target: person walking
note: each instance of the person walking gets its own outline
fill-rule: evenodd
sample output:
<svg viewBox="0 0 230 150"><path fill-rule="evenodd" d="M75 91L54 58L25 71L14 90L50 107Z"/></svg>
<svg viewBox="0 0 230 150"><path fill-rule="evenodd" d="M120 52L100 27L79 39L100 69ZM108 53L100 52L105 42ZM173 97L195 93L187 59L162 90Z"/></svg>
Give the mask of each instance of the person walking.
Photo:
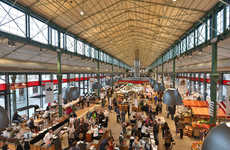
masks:
<svg viewBox="0 0 230 150"><path fill-rule="evenodd" d="M178 123L178 127L180 134L180 138L183 139L183 131L185 126L183 120L180 120Z"/></svg>
<svg viewBox="0 0 230 150"><path fill-rule="evenodd" d="M165 142L165 146L166 150L170 150L171 143L173 142L173 139L170 131L168 129L165 134L165 138L164 136Z"/></svg>
<svg viewBox="0 0 230 150"><path fill-rule="evenodd" d="M178 115L176 115L174 119L175 126L176 130L176 135L178 132L178 124L179 120L180 120Z"/></svg>
<svg viewBox="0 0 230 150"><path fill-rule="evenodd" d="M126 111L124 110L122 110L121 114L121 118L122 122L125 122Z"/></svg>
<svg viewBox="0 0 230 150"><path fill-rule="evenodd" d="M164 137L166 132L169 130L169 127L167 122L166 121L163 125L162 130L162 137Z"/></svg>

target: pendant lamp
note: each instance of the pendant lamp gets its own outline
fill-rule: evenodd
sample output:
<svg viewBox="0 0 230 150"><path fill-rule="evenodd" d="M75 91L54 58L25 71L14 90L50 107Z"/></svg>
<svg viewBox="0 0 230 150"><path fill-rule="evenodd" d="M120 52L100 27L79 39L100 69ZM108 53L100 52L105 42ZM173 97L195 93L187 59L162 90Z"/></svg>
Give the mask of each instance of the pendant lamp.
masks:
<svg viewBox="0 0 230 150"><path fill-rule="evenodd" d="M8 127L9 123L9 120L7 112L4 108L0 106L0 121L1 119L0 124L0 129L4 129Z"/></svg>
<svg viewBox="0 0 230 150"><path fill-rule="evenodd" d="M177 89L173 88L170 88L166 90L163 96L163 102L168 105L181 105L183 104L181 95L180 94Z"/></svg>
<svg viewBox="0 0 230 150"><path fill-rule="evenodd" d="M204 141L202 146L202 150L230 150L230 123L224 123L220 125L211 129L211 130L206 137Z"/></svg>
<svg viewBox="0 0 230 150"><path fill-rule="evenodd" d="M157 92L164 91L165 89L164 85L160 83L155 83L154 86L154 90Z"/></svg>

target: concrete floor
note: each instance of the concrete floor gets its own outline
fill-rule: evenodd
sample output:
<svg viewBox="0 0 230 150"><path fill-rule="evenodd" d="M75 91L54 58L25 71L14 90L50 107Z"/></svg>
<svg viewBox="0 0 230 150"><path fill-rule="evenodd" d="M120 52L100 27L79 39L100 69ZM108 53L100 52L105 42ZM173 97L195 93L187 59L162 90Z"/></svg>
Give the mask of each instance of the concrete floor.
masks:
<svg viewBox="0 0 230 150"><path fill-rule="evenodd" d="M167 118L166 115L166 107L167 106L163 105L163 110L162 114L159 115L162 116L163 116L169 125L170 129L176 144L174 145L173 150L191 150L191 146L194 141L197 141L193 138L190 138L186 136L182 137L184 138L182 139L181 140L178 133L177 136L175 131L176 131L174 123L172 120ZM119 144L119 136L122 129L120 124L116 122L116 113L111 111L110 116L108 127L111 129L113 137L114 137L115 143ZM162 134L160 129L159 136L159 143L158 150L165 150L164 143L164 141L162 139Z"/></svg>

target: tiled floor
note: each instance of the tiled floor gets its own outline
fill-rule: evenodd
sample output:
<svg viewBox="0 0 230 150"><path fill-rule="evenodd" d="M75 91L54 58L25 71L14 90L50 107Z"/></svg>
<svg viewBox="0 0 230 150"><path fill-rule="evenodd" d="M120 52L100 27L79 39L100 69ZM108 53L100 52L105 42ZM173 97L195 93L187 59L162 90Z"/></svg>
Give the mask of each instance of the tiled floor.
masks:
<svg viewBox="0 0 230 150"><path fill-rule="evenodd" d="M174 121L173 121L170 119L166 118L166 111L165 111L166 106L164 104L163 109L163 113L161 114L160 115L165 117L165 118L168 123L174 139L176 144L175 145L173 148L173 150L191 150L191 145L194 140L195 142L195 139L184 136L183 140L182 138L181 140L178 133L176 136L175 131ZM122 128L121 129L121 125L116 122L116 115L114 112L110 113L109 126L110 130L111 129L113 137L114 137L116 143L118 143L119 136ZM158 150L165 150L164 143L162 139L161 132L159 134L159 140L160 140Z"/></svg>

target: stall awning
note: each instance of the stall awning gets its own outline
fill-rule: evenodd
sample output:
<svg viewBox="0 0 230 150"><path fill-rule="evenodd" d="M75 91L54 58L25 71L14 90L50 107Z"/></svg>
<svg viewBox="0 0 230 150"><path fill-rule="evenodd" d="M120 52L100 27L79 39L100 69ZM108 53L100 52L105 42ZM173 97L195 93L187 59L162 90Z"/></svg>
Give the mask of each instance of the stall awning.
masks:
<svg viewBox="0 0 230 150"><path fill-rule="evenodd" d="M137 84L141 84L149 82L149 80L118 80L118 83L128 83Z"/></svg>

